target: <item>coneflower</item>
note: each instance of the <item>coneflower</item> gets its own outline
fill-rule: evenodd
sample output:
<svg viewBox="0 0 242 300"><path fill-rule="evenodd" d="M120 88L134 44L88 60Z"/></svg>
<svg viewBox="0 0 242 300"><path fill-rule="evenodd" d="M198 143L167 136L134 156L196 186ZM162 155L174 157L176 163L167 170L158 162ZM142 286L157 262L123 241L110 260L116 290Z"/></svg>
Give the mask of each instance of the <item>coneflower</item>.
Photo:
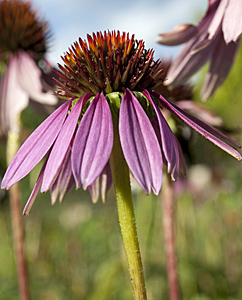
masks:
<svg viewBox="0 0 242 300"><path fill-rule="evenodd" d="M163 166L165 165L173 180L177 179L181 163L184 161L178 142L162 113L162 107L166 109L218 146L238 159L242 159L236 148L240 145L210 126L184 111L164 98L157 92L152 89L162 82L162 71L160 67L160 61L153 58L154 51L145 49L144 43L125 33L106 31L87 36L87 41L81 39L73 44L62 58L65 66L59 65L61 81L55 80L59 88L56 95L68 100L60 107L37 128L21 147L11 163L2 181L2 188L9 188L29 173L40 160L46 155L44 163L32 193L24 210L24 214L28 214L39 190L43 192L50 190L52 201L61 200L71 187L75 184L77 189L81 186L85 189L89 188L94 202L100 196L104 199L107 190L113 181L117 203L120 222L128 259L135 299L146 299L140 254L138 244L129 179L129 170L148 195L152 190L157 196L161 190Z"/></svg>
<svg viewBox="0 0 242 300"><path fill-rule="evenodd" d="M41 192L45 192L50 189L52 194L63 195L75 182L78 189L82 184L84 189L93 187L100 175L107 174L107 183L112 179L109 170L109 159L113 146L113 118L118 118L118 133L125 159L131 172L148 195L152 189L156 195L160 192L163 164L167 165L167 170L175 181L179 172L180 158L181 154L175 137L162 114L162 106L222 149L238 159L242 156L234 149L241 146L214 128L184 111L166 99L152 88L162 82L162 71L159 67L160 62L153 59L153 50L145 50L143 41L136 41L133 35L130 39L128 34L116 32L106 32L87 36L88 42L79 39L62 58L64 62L64 66L59 65L61 81L55 80L59 88L57 92L58 96L68 100L42 123L25 142L18 152L8 169L2 182L2 188L8 188L28 174L37 163L48 153L37 184L38 190L42 184ZM59 192L55 192L58 186Z"/></svg>

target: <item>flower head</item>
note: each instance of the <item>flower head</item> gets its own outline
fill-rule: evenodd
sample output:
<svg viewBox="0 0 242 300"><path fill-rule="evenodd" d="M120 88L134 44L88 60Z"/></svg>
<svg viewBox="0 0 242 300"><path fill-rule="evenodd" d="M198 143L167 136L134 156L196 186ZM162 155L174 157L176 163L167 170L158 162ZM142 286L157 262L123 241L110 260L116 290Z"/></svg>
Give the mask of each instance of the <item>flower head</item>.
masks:
<svg viewBox="0 0 242 300"><path fill-rule="evenodd" d="M233 64L239 46L242 29L242 6L240 0L210 0L208 9L206 14L197 27L192 25L182 25L178 26L171 32L160 34L160 38L156 42L169 46L185 43L184 47L180 54L174 62L169 70L167 84L176 85L187 80L203 66L208 61L211 63L201 91L201 95L204 100L211 96L220 85L224 82L228 75Z"/></svg>
<svg viewBox="0 0 242 300"><path fill-rule="evenodd" d="M28 104L30 98L41 103L50 104L55 104L57 101L55 96L43 92L41 81L41 72L36 63L41 59L44 59L44 55L46 51L49 32L47 23L42 21L37 18L37 14L32 10L30 2L26 1L19 1L15 0L11 1L3 0L0 4L0 54L1 68L0 73L1 77L0 90L0 122L2 129L6 132L9 130L19 132L18 116Z"/></svg>
<svg viewBox="0 0 242 300"><path fill-rule="evenodd" d="M123 154L131 172L148 195L152 189L156 195L161 190L163 165L167 167L168 172L175 181L178 176L180 167L184 162L179 144L162 113L162 108L165 108L215 144L240 160L241 156L235 149L240 145L210 126L184 111L164 98L152 88L162 82L162 71L159 67L160 61L155 61L153 57L153 50L145 50L143 41L138 41L124 33L107 31L87 36L88 42L79 39L62 58L65 64L59 66L61 81L55 80L59 87L57 94L68 100L43 122L32 134L21 147L11 163L2 181L2 188L9 188L16 182L28 174L39 161L46 155L42 169L24 211L27 215L40 188L42 193L50 190L52 203L63 198L70 188L75 184L78 189L81 185L84 189L89 189L94 202L101 196L104 201L106 193L112 182L109 160L113 148L114 132L118 131ZM114 120L118 120L118 127L116 127Z"/></svg>

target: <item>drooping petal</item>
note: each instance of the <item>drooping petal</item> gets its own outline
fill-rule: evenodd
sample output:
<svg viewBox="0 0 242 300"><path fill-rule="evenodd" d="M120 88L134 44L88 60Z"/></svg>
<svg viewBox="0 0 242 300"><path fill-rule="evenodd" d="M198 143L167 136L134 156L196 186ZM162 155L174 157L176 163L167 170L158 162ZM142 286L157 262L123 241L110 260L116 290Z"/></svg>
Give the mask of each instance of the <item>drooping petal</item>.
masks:
<svg viewBox="0 0 242 300"><path fill-rule="evenodd" d="M71 163L71 147L69 146L67 151L59 173L58 176L55 181L51 187L50 191L51 197L51 201L52 205L57 201L62 202L65 196L68 192L73 186L75 182L74 178L72 174Z"/></svg>
<svg viewBox="0 0 242 300"><path fill-rule="evenodd" d="M171 31L166 33L160 34L159 35L160 37L155 41L158 43L165 45L172 46L179 45L186 42L192 38L197 32L198 31L196 26L189 24L183 24L177 26Z"/></svg>
<svg viewBox="0 0 242 300"><path fill-rule="evenodd" d="M226 9L224 15L222 26L224 37L226 43L235 42L237 42L242 32L242 4L240 0L229 0L229 4L228 4Z"/></svg>
<svg viewBox="0 0 242 300"><path fill-rule="evenodd" d="M171 173L173 181L174 180L176 180L179 172L179 153L176 142L175 137L173 133L162 114L158 106L149 95L148 91L144 90L142 93L144 94L152 105L155 111L159 125L159 129L161 137L161 142L163 153L167 162L167 165L168 173Z"/></svg>
<svg viewBox="0 0 242 300"><path fill-rule="evenodd" d="M163 82L166 86L171 84L175 86L185 82L194 74L206 63L210 56L211 51L213 48L213 43L211 43L206 47L199 51L192 53L192 51L198 43L193 43L192 44L190 40L184 47L180 54L174 61L168 71L167 76L167 80Z"/></svg>
<svg viewBox="0 0 242 300"><path fill-rule="evenodd" d="M2 130L6 133L10 130L10 131L18 133L20 129L19 122L19 117L21 112L27 107L28 103L28 96L26 92L19 86L17 78L18 61L17 60L16 55L11 55L8 63L5 72L1 78L0 87L0 122Z"/></svg>
<svg viewBox="0 0 242 300"><path fill-rule="evenodd" d="M156 92L152 90L151 93L155 98L159 99L162 106L163 106L195 130L203 136L222 149L239 160L241 160L242 158L241 154L232 147L221 140L223 140L237 148L241 148L241 145L227 136L222 133L211 126L205 123L193 116L177 107L175 104L173 104L164 98L159 94Z"/></svg>
<svg viewBox="0 0 242 300"><path fill-rule="evenodd" d="M9 189L12 185L27 175L38 163L44 156L50 148L54 142L58 134L67 115L67 113L71 103L71 100L62 105L41 124L29 137L20 148L10 164L5 174L1 184L1 188L5 188Z"/></svg>
<svg viewBox="0 0 242 300"><path fill-rule="evenodd" d="M23 51L19 51L17 57L18 64L17 73L17 79L19 84L22 88L28 95L30 98L41 103L50 105L54 105L57 103L58 99L53 94L47 93L43 93L42 91L41 76L41 72L34 61L30 56L30 55Z"/></svg>
<svg viewBox="0 0 242 300"><path fill-rule="evenodd" d="M72 168L77 187L78 189L82 183L84 189L91 185L100 174L107 163L110 156L113 145L113 126L111 112L108 104L103 94L97 94L96 96L89 106L87 110L82 118L74 140L72 152Z"/></svg>
<svg viewBox="0 0 242 300"><path fill-rule="evenodd" d="M123 150L124 156L131 171L136 179L148 195L152 188L156 195L159 193L162 182L162 166L163 166L160 146L154 130L148 117L139 103L130 90L127 89L121 102L119 120L119 129L121 145Z"/></svg>
<svg viewBox="0 0 242 300"><path fill-rule="evenodd" d="M40 188L40 185L41 187L43 177L46 164L48 160L49 155L47 155L43 164L40 172L36 182L29 198L25 206L23 211L23 215L29 215L29 213L33 205Z"/></svg>
<svg viewBox="0 0 242 300"><path fill-rule="evenodd" d="M223 120L218 116L212 113L211 111L201 104L197 102L186 100L181 100L183 101L178 101L177 100L176 105L183 110L186 110L193 114L200 117L198 118L209 124L213 126L222 126L223 124Z"/></svg>
<svg viewBox="0 0 242 300"><path fill-rule="evenodd" d="M92 200L93 203L96 203L98 200L100 196L101 198L103 203L105 203L106 199L107 192L110 188L112 184L112 178L110 166L108 161L102 172L96 180L88 187Z"/></svg>
<svg viewBox="0 0 242 300"><path fill-rule="evenodd" d="M64 123L50 153L50 158L47 163L42 185L41 190L42 193L47 191L55 180L58 175L60 169L62 165L63 160L65 156L77 126L78 120L80 116L83 106L90 96L88 93L82 96L76 103L69 114Z"/></svg>
<svg viewBox="0 0 242 300"><path fill-rule="evenodd" d="M182 176L186 176L187 172L187 168L185 158L184 158L182 149L180 144L176 137L175 138L177 145L177 147L179 155L179 172L181 175Z"/></svg>
<svg viewBox="0 0 242 300"><path fill-rule="evenodd" d="M219 0L221 1L217 1L218 5L217 7L217 4L215 4L214 9L215 13L208 29L209 36L208 37L211 41L215 35L217 33L222 21L224 14L225 11L229 0Z"/></svg>
<svg viewBox="0 0 242 300"><path fill-rule="evenodd" d="M208 73L206 75L203 86L201 92L201 96L204 101L212 95L219 86L221 86L227 77L233 65L239 46L239 42L237 43L232 42L229 44L227 46L222 37L222 32L219 33L220 37L221 38L217 39L216 47L214 50L209 69ZM242 7L242 2L241 5Z"/></svg>

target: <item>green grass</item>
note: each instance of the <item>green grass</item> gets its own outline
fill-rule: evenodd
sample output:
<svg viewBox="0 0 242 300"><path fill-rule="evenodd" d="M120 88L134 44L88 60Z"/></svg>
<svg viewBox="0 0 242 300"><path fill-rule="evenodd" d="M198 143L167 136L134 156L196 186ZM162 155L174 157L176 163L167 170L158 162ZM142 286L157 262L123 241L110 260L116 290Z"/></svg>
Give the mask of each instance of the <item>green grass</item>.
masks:
<svg viewBox="0 0 242 300"><path fill-rule="evenodd" d="M127 264L117 218L115 201L111 190L106 204L98 203L93 205L87 192L73 190L61 205L50 206L49 194L39 195L29 217L23 217L26 233L26 251L29 269L31 294L33 299L53 300L78 299L98 300L107 299L123 300L132 298L132 293ZM177 235L178 263L183 299L201 300L210 299L241 299L242 257L242 203L241 198L242 190L238 179L233 188L233 193L220 189L218 185L212 184L208 187L215 192L210 199L194 199L187 191L177 200ZM160 198L152 196L145 196L142 191L134 196L138 230L145 270L147 288L149 299L168 299L168 295L163 240ZM1 260L0 269L1 284L0 289L0 299L13 300L18 299L18 292L11 232L8 201L6 200L1 204L0 221L0 238L1 242L0 253ZM22 182L23 195L29 194L28 178Z"/></svg>

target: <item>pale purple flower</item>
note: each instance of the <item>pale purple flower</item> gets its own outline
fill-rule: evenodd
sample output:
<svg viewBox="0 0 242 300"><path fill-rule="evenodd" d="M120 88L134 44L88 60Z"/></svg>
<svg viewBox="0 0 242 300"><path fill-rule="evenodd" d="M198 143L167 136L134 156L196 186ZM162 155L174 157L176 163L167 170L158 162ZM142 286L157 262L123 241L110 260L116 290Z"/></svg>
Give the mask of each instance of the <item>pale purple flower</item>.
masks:
<svg viewBox="0 0 242 300"><path fill-rule="evenodd" d="M228 75L234 62L240 42L240 38L242 31L242 5L241 0L210 0L208 9L206 14L197 27L190 25L180 25L170 32L161 34L157 42L162 44L171 46L185 43L184 47L179 55L172 65L169 71L166 83L168 85L176 85L184 82L200 69L208 60L210 64L201 92L202 99L205 100L212 95L219 86L224 82Z"/></svg>
<svg viewBox="0 0 242 300"><path fill-rule="evenodd" d="M0 126L6 134L8 131L19 132L19 118L21 113L28 105L30 98L33 100L43 104L53 105L57 103L57 98L50 93L44 93L41 81L41 71L38 66L38 60L43 59L46 51L46 39L48 35L48 29L47 24L38 19L29 2L19 1L7 1L5 0L0 2L0 60L1 64L0 99Z"/></svg>
<svg viewBox="0 0 242 300"><path fill-rule="evenodd" d="M23 144L12 161L2 181L1 187L8 189L15 183L28 174L40 161L46 155L41 171L23 213L28 214L39 190L43 192L50 190L52 203L63 198L72 186L88 188L94 203L100 197L105 201L106 193L112 182L109 160L112 151L114 134L113 116L118 117L118 129L121 146L125 159L132 174L148 195L152 190L157 195L160 191L162 183L163 166L166 166L173 180L177 179L180 170L185 168L185 162L178 142L162 113L161 108L165 108L216 145L233 156L240 160L241 156L236 150L240 145L217 130L184 111L164 98L151 87L160 82L162 74L158 67L159 61L153 61L153 50L144 50L144 42L135 40L124 33L114 32L104 32L88 36L88 43L80 39L63 57L64 66L59 66L63 73L58 73L64 81L58 82L59 88L58 94L69 99L42 123Z"/></svg>
<svg viewBox="0 0 242 300"><path fill-rule="evenodd" d="M0 84L0 123L2 128L5 132L9 131L15 132L19 131L19 121L16 117L28 106L30 98L33 100L43 104L53 105L57 103L57 98L53 95L49 93L45 93L42 91L41 76L41 72L33 59L28 53L20 50L17 54L10 54L4 74L2 76Z"/></svg>

